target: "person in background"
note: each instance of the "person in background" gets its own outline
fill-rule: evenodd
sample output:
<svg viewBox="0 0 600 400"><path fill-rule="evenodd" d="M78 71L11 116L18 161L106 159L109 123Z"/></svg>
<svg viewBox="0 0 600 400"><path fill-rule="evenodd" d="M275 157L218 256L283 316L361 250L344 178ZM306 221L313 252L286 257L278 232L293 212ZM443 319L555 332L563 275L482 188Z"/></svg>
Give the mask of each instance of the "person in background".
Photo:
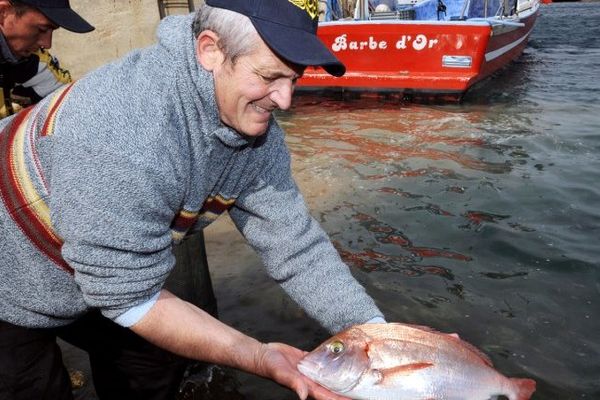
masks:
<svg viewBox="0 0 600 400"><path fill-rule="evenodd" d="M301 399L342 399L299 373L296 366L306 352L284 343L263 343L237 330L164 288L165 282L174 266L173 246L191 232L201 230L227 210L240 232L261 258L268 273L305 312L333 333L355 324L386 321L366 290L354 279L324 231L310 214L293 178L284 134L272 112L290 107L295 84L307 65L321 66L332 75L341 76L346 70L317 37L318 0L207 0L195 15L166 17L158 27L158 44L136 51L47 96L36 105L0 122L0 302L0 399L71 399L72 394L56 340L59 336L89 353L95 387L100 399L173 399L181 379L178 357L229 366L267 378L295 391Z"/></svg>
<svg viewBox="0 0 600 400"><path fill-rule="evenodd" d="M338 0L327 0L326 2L325 15L325 21L333 21L338 20L343 18L343 12L340 4Z"/></svg>
<svg viewBox="0 0 600 400"><path fill-rule="evenodd" d="M44 97L61 86L71 81L70 73L60 67L57 59L48 52L52 44L53 31L61 27L73 32L82 33L93 31L93 27L70 8L68 0L0 0L0 83L2 87L0 94L0 119L13 114L25 106L36 103Z"/></svg>

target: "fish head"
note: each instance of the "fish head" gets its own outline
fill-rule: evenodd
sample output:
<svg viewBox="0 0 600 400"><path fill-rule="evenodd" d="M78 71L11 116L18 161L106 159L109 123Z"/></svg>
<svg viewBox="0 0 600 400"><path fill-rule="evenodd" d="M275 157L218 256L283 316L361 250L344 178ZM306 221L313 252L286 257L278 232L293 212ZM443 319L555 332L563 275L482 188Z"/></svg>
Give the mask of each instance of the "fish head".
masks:
<svg viewBox="0 0 600 400"><path fill-rule="evenodd" d="M349 391L357 385L370 368L370 360L368 354L368 340L361 332L350 329L327 340L303 358L298 365L298 370L307 377L332 391L339 393L344 393Z"/></svg>

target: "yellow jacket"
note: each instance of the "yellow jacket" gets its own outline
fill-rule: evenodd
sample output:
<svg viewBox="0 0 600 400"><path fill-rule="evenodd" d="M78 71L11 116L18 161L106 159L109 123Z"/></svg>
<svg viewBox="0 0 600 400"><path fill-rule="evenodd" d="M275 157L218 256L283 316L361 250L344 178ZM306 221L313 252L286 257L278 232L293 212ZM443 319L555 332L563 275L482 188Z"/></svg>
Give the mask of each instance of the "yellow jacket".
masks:
<svg viewBox="0 0 600 400"><path fill-rule="evenodd" d="M63 85L72 81L70 73L66 70L61 68L57 59L50 54L47 50L41 49L27 58L17 63L10 63L0 59L0 86L2 86L0 93L0 119L17 112L24 106L36 103L42 98Z"/></svg>

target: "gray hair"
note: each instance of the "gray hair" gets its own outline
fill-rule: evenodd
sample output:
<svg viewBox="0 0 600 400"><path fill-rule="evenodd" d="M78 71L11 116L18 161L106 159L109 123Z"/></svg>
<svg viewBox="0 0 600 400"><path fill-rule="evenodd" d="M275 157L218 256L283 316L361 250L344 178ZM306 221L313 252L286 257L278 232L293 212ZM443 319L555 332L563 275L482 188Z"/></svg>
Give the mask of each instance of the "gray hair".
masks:
<svg viewBox="0 0 600 400"><path fill-rule="evenodd" d="M209 30L215 32L219 37L218 45L225 55L225 60L234 64L237 58L251 53L257 48L259 36L256 30L248 17L242 14L225 9L203 5L197 10L193 23L193 32L195 39L203 30Z"/></svg>

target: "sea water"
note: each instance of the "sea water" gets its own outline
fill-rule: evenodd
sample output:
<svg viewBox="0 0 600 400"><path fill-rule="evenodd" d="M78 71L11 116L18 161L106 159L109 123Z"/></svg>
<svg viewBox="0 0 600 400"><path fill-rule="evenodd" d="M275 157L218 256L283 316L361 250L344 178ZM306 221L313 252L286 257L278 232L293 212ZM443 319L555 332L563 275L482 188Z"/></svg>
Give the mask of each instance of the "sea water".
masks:
<svg viewBox="0 0 600 400"><path fill-rule="evenodd" d="M470 91L461 105L392 104L375 100L335 101L297 97L292 110L276 115L287 134L295 176L313 213L330 236L357 279L364 284L390 321L424 324L443 331L455 332L490 355L497 369L509 376L534 378L538 384L535 400L600 399L600 23L600 3L558 3L544 5L528 46L518 61ZM309 350L329 335L306 316L262 273L260 262L229 225L207 230L209 263L214 277L221 319L264 341L282 341ZM293 399L295 395L267 381L244 374L232 373L234 382L222 398Z"/></svg>

